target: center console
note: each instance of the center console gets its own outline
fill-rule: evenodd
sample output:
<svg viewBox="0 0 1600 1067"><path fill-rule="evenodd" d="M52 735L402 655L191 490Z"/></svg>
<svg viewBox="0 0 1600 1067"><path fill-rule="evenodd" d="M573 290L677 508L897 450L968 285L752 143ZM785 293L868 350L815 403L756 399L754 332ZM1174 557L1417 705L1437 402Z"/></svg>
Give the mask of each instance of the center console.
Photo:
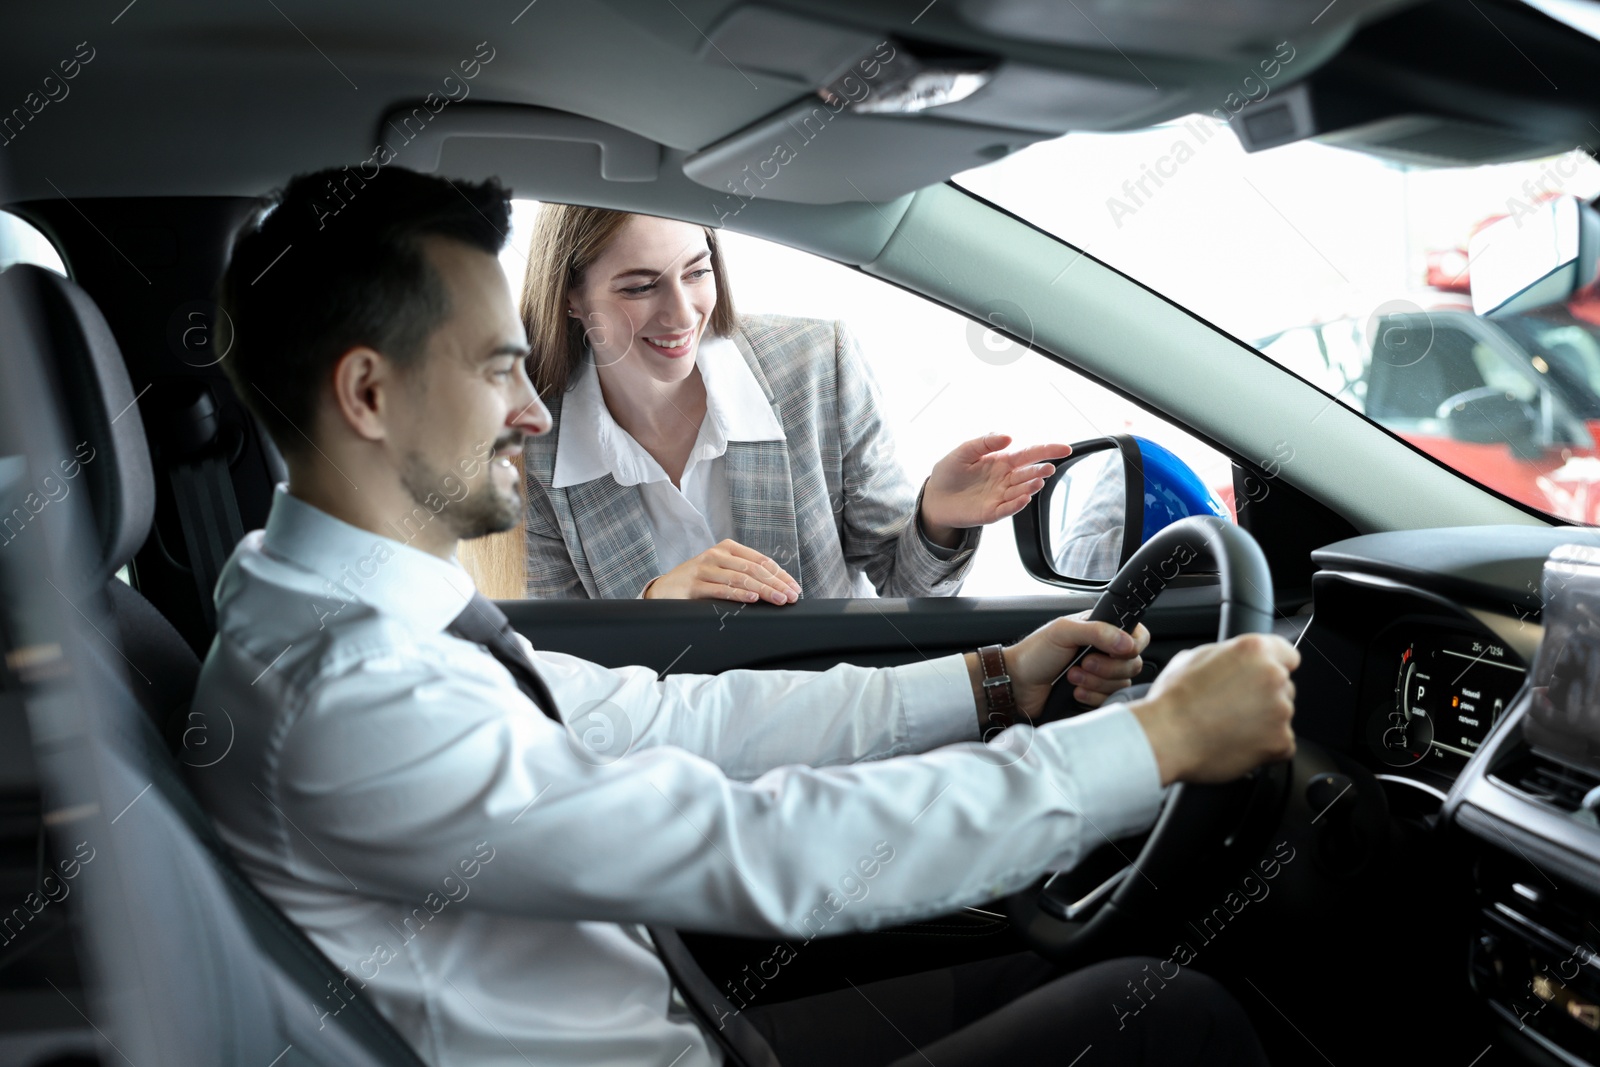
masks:
<svg viewBox="0 0 1600 1067"><path fill-rule="evenodd" d="M1514 693L1504 715L1475 749L1450 792L1443 814L1471 851L1476 911L1468 959L1470 982L1497 1015L1507 1043L1564 1064L1600 1064L1600 898L1589 887L1600 886L1600 614L1600 549L1570 546L1553 553L1544 571L1544 636L1525 683Z"/></svg>

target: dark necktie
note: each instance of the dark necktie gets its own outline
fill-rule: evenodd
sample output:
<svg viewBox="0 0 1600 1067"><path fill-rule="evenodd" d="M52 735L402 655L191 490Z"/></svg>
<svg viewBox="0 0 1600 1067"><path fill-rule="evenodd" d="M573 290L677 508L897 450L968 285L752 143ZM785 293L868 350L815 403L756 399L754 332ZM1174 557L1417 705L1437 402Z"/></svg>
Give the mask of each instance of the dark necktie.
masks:
<svg viewBox="0 0 1600 1067"><path fill-rule="evenodd" d="M738 1014L707 977L674 930L652 926L650 934L667 973L702 1026L722 1048L730 1064L745 1067L779 1067L775 1056L758 1031ZM493 601L477 592L465 608L445 630L454 636L482 646L511 673L519 689L552 720L562 724L553 697L521 647L506 616Z"/></svg>
<svg viewBox="0 0 1600 1067"><path fill-rule="evenodd" d="M556 705L552 695L523 651L507 618L494 602L477 592L466 607L446 629L448 633L467 641L481 645L511 673L519 689L549 718L560 723Z"/></svg>

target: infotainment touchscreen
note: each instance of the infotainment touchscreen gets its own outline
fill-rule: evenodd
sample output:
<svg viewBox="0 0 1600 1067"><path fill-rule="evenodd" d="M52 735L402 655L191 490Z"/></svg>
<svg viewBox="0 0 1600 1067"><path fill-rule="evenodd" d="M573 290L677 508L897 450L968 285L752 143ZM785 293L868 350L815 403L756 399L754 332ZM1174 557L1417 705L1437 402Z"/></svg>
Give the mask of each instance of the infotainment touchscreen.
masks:
<svg viewBox="0 0 1600 1067"><path fill-rule="evenodd" d="M1524 737L1534 748L1561 761L1600 772L1600 548L1570 545L1558 548L1546 562L1543 579L1543 638L1533 666L1531 702L1524 724Z"/></svg>

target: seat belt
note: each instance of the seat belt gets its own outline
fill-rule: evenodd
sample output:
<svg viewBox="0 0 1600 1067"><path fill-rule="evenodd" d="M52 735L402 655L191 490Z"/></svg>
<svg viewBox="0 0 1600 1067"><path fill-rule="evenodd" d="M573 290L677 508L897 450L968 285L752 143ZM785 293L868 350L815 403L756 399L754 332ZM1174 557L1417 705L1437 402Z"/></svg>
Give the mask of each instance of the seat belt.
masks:
<svg viewBox="0 0 1600 1067"><path fill-rule="evenodd" d="M700 967L676 930L660 926L650 926L648 933L655 946L659 958L690 1012L724 1053L726 1067L780 1067L776 1054L761 1034L717 988Z"/></svg>
<svg viewBox="0 0 1600 1067"><path fill-rule="evenodd" d="M704 1032L724 1053L725 1067L779 1067L775 1053L752 1024L741 1016L706 976L675 930L655 925L647 931L668 976ZM505 667L519 689L542 712L563 730L571 729L559 713L554 697L518 642L509 620L494 602L479 591L445 629L448 634L479 645Z"/></svg>
<svg viewBox="0 0 1600 1067"><path fill-rule="evenodd" d="M194 584L207 628L214 632L216 624L214 590L221 569L245 533L230 473L228 450L221 438L220 409L208 385L195 381L193 393L187 404L176 405L161 442Z"/></svg>
<svg viewBox="0 0 1600 1067"><path fill-rule="evenodd" d="M216 624L214 591L221 569L244 534L227 460L212 449L191 460L172 465L169 474L195 587L207 627L214 631Z"/></svg>

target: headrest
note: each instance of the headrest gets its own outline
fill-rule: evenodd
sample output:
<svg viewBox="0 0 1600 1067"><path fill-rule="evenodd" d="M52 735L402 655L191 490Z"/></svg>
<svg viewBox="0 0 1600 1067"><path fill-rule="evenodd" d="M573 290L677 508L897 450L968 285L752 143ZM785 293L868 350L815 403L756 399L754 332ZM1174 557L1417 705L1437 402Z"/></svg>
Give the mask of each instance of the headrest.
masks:
<svg viewBox="0 0 1600 1067"><path fill-rule="evenodd" d="M98 556L91 586L100 586L131 559L147 538L154 517L155 489L150 454L134 392L118 346L105 319L91 298L77 284L43 267L20 264L0 271L0 286L12 289L11 296L36 314L35 356L58 388L64 434L74 455L60 458L60 474L76 469L72 480L88 489L98 536Z"/></svg>

